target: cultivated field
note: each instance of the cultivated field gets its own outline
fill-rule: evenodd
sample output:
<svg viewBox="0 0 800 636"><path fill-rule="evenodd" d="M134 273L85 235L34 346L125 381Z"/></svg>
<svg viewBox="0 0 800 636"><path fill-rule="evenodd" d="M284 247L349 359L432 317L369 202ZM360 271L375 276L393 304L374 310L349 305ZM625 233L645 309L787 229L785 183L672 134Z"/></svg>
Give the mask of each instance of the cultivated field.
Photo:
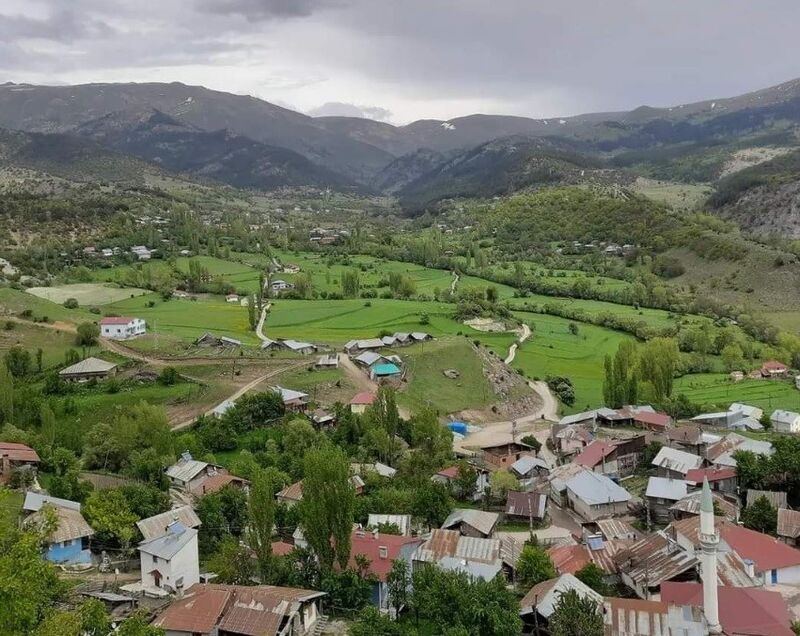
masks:
<svg viewBox="0 0 800 636"><path fill-rule="evenodd" d="M123 288L109 285L94 283L78 283L49 287L31 287L26 290L29 294L62 305L66 300L73 298L77 300L80 306L103 305L116 302L124 299L149 293L148 290L131 287Z"/></svg>
<svg viewBox="0 0 800 636"><path fill-rule="evenodd" d="M791 381L747 380L740 382L732 382L726 374L696 374L677 379L674 386L674 394L683 394L693 402L724 410L733 402L739 402L761 407L766 413L776 409L800 411L800 390L796 389Z"/></svg>
<svg viewBox="0 0 800 636"><path fill-rule="evenodd" d="M6 328L0 331L0 356L16 345L28 351L32 357L32 364L36 367L36 353L37 349L42 349L42 360L44 369L64 364L66 352L70 349L75 348L75 336L71 334L28 323L14 322L11 329Z"/></svg>

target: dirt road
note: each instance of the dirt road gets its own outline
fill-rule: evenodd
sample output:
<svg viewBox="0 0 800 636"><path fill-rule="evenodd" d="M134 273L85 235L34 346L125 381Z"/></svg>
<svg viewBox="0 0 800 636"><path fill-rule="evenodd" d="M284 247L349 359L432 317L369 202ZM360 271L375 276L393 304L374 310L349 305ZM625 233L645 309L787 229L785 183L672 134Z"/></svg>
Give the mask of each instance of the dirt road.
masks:
<svg viewBox="0 0 800 636"><path fill-rule="evenodd" d="M458 273L454 271L453 270L452 275L453 276L450 287L450 293L454 295L456 291L456 287L459 281L460 277Z"/></svg>
<svg viewBox="0 0 800 636"><path fill-rule="evenodd" d="M376 382L369 378L365 372L356 365L348 355L341 353L338 356L340 369L344 371L346 376L354 383L359 392L377 393L379 386ZM410 419L411 415L410 411L406 408L398 405L398 412L403 419Z"/></svg>
<svg viewBox="0 0 800 636"><path fill-rule="evenodd" d="M528 339L531 335L531 329L527 324L523 323L522 326L522 332L518 341L512 344L509 349L508 355L504 361L506 365L510 365L514 361L518 347Z"/></svg>
<svg viewBox="0 0 800 636"><path fill-rule="evenodd" d="M271 306L271 303L267 303L263 308L256 328L256 336L262 341L270 340L263 332L263 328L266 317L269 310Z"/></svg>

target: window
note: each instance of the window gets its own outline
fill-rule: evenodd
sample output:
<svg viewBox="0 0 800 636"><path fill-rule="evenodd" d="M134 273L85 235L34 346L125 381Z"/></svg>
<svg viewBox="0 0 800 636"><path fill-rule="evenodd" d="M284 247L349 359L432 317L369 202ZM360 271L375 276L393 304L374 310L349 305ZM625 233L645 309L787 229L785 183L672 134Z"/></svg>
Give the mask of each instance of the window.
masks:
<svg viewBox="0 0 800 636"><path fill-rule="evenodd" d="M153 564L158 563L158 557L156 555L152 555L152 562L155 563Z"/></svg>

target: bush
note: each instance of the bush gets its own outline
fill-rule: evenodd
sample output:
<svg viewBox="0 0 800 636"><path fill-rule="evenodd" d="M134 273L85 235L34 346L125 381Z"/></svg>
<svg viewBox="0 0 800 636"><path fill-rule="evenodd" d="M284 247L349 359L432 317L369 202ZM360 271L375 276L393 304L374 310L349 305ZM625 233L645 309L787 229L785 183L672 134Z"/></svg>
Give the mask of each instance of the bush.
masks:
<svg viewBox="0 0 800 636"><path fill-rule="evenodd" d="M63 306L68 309L77 309L79 306L78 300L75 298L68 298L68 299L64 301Z"/></svg>
<svg viewBox="0 0 800 636"><path fill-rule="evenodd" d="M180 376L177 370L173 367L169 366L164 368L161 372L158 377L158 382L165 386L171 386L175 384L180 380Z"/></svg>

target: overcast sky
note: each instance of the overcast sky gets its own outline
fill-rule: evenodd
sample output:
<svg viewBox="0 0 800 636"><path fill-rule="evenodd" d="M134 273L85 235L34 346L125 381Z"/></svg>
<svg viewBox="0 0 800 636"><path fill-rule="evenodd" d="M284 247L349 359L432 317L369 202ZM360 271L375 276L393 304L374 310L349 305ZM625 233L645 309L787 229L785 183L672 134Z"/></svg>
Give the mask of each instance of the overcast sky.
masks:
<svg viewBox="0 0 800 636"><path fill-rule="evenodd" d="M0 0L0 82L69 83L124 81L179 81L258 97L313 114L360 115L402 124L420 118L444 119L476 112L546 117L597 111L630 109L642 104L662 106L743 93L800 76L799 0L350 0Z"/></svg>

